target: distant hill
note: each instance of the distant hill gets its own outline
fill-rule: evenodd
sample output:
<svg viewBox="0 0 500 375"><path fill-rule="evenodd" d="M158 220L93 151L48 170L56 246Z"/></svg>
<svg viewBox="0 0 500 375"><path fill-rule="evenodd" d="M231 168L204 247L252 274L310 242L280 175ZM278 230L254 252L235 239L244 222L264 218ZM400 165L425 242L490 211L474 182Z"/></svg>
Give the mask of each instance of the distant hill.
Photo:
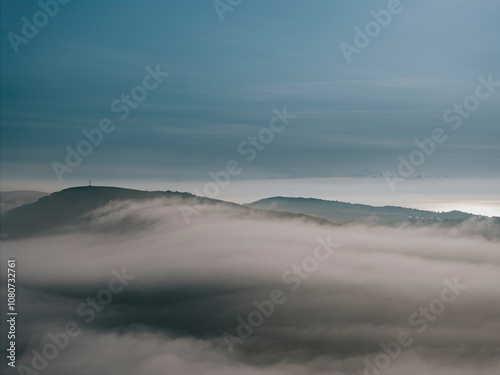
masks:
<svg viewBox="0 0 500 375"><path fill-rule="evenodd" d="M360 204L354 204L336 201L332 201L309 198L299 198L273 197L260 200L246 205L248 207L260 209L298 213L325 219L337 224L345 224L356 221L368 222L372 222L380 224L393 224L405 222L418 222L433 223L437 222L453 224L469 219L473 217L482 218L482 217L458 211L444 212L440 213L429 211L392 206L378 207Z"/></svg>
<svg viewBox="0 0 500 375"><path fill-rule="evenodd" d="M299 220L324 225L342 225L354 222L387 225L395 225L407 223L455 225L471 218L486 219L483 217L457 211L441 213L393 206L377 207L366 205L307 198L296 198L276 197L264 199L247 205L241 205L193 195L189 193L166 191L144 191L113 187L85 186L71 188L43 196L35 202L16 207L2 214L0 232L2 239L11 239L56 233L71 227L75 230L88 230L88 225L92 220L92 213L112 202L127 201L146 201L160 198L165 200L163 205L198 207L207 205L230 208L223 214L234 215L235 220L239 217L248 216L259 219ZM127 230L126 223L117 225L123 230ZM500 225L500 219L496 218L495 223ZM184 219L179 211L179 221ZM105 210L97 215L106 215ZM105 230L97 227L91 230Z"/></svg>
<svg viewBox="0 0 500 375"><path fill-rule="evenodd" d="M151 192L112 187L85 186L66 189L40 198L38 201L15 208L2 215L2 222L1 233L10 237L15 237L31 235L46 231L65 225L77 225L86 221L85 215L114 201L135 200L149 200L157 198L162 198L176 197L187 201L194 200L198 203L205 202L206 198L198 198L189 193L167 192Z"/></svg>
<svg viewBox="0 0 500 375"><path fill-rule="evenodd" d="M27 204L35 202L41 197L49 195L48 193L38 191L22 190L17 191L12 191L0 192L0 213L5 213L10 210L17 207Z"/></svg>
<svg viewBox="0 0 500 375"><path fill-rule="evenodd" d="M255 210L236 204L208 198L195 196L189 193L166 191L144 191L114 187L85 186L66 189L40 198L38 201L15 208L2 215L0 232L5 239L33 236L40 234L49 234L65 226L83 226L91 220L88 214L112 202L123 201L143 201L161 198L167 199L173 205L186 205L191 207L203 205L220 205L230 207L244 215L252 215L260 217L287 219L298 219L323 224L333 225L326 220L293 213ZM183 220L181 214L178 220Z"/></svg>

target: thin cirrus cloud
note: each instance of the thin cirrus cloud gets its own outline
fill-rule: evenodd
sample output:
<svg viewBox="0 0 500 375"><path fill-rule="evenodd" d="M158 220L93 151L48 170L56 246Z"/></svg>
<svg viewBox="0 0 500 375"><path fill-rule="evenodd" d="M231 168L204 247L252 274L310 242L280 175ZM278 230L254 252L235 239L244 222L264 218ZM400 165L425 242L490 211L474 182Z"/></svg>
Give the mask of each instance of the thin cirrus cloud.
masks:
<svg viewBox="0 0 500 375"><path fill-rule="evenodd" d="M3 38L2 115L2 178L8 181L21 181L25 170L35 179L48 181L56 179L49 163L65 157L65 147L78 139L82 129L91 129L103 117L112 115L109 103L138 83L147 65L161 63L171 74L161 87L150 95L84 163L91 169L120 170L123 150L128 149L138 155L128 172L113 173L116 179L148 171L151 179L161 167L173 179L181 179L186 168L199 175L223 160L231 160L240 139L252 134L233 124L241 124L257 129L267 125L273 108L286 105L291 113L300 113L293 126L269 147L269 159L263 159L255 173L255 178L265 178L269 175L291 175L280 171L281 165L272 161L278 157L289 160L309 154L315 169L297 164L291 174L296 177L319 177L328 169L356 170L370 163L380 170L392 168L401 151L401 141L411 145L415 138L428 135L421 128L442 125L442 111L472 94L478 74L500 76L497 64L498 51L490 46L499 28L493 16L499 10L496 2L443 2L402 2L405 8L351 64L347 64L338 46L343 41L352 41L355 26L361 27L371 18L370 11L386 8L386 1L346 4L322 1L314 4L258 1L239 7L220 22L211 3L183 2L149 2L145 5L119 2L68 3L56 17L15 55L7 39ZM473 160L483 144L494 146L498 108L486 101L451 142ZM432 163L433 174L446 175L458 174L483 177L497 174L498 154L483 154L482 168L466 166L454 160L453 154L444 147L442 158ZM2 6L11 16L2 23L2 32L19 31L21 17L32 14L39 7L7 3ZM325 134L340 141L330 146L334 154L351 147L351 153L344 158L315 153ZM66 177L69 183L87 179L88 171L81 168ZM214 145L215 153L199 139L208 129L212 137L205 142ZM367 139L376 142L386 141L384 148L366 144Z"/></svg>

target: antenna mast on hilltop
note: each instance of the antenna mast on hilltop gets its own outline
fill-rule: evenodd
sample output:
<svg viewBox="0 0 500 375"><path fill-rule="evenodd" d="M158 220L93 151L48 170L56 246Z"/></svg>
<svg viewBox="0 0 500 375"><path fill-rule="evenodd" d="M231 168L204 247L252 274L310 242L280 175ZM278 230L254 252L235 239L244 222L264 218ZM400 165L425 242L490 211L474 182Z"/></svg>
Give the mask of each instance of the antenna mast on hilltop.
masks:
<svg viewBox="0 0 500 375"><path fill-rule="evenodd" d="M91 181L89 181L89 185L87 186L91 186Z"/></svg>

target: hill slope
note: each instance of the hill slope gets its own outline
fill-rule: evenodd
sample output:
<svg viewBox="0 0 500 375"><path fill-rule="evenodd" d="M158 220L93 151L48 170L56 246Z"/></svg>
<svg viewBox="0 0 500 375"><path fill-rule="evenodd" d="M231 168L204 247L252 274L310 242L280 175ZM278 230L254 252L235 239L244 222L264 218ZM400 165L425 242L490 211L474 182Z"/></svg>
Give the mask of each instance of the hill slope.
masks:
<svg viewBox="0 0 500 375"><path fill-rule="evenodd" d="M41 197L49 195L49 193L42 192L38 191L21 190L17 191L10 191L0 192L0 212L5 213L10 210L17 207L31 203L35 202Z"/></svg>
<svg viewBox="0 0 500 375"><path fill-rule="evenodd" d="M106 206L112 202L129 201L141 202L162 199L161 205L184 207L188 210L197 207L216 206L225 210L228 215L235 214L235 218L249 215L257 219L299 220L324 225L341 225L353 222L366 222L374 224L393 225L404 223L413 223L455 225L471 218L485 219L483 217L457 211L442 213L390 206L380 207L308 198L296 198L276 197L264 199L247 205L242 205L196 196L189 193L166 191L143 191L113 187L86 186L70 188L42 197L38 201L15 208L3 214L1 218L1 238L11 239L49 234L71 227L77 230L83 230L96 217L89 214L105 215L108 210ZM177 220L183 220L183 216L180 212ZM500 218L495 218L496 224L500 224ZM95 211L104 208L102 212Z"/></svg>
<svg viewBox="0 0 500 375"><path fill-rule="evenodd" d="M333 225L324 219L309 217L305 215L281 212L255 210L236 204L208 198L200 197L187 193L167 191L144 191L113 187L85 186L66 189L41 198L36 202L12 209L1 217L1 230L2 238L15 238L32 236L42 234L49 234L65 226L82 227L93 219L89 214L96 210L104 207L112 202L129 201L145 201L157 199L166 199L166 204L178 206L195 207L210 205L216 205L230 208L242 215L252 215L259 217L286 219L298 219L323 224ZM179 213L179 221L184 219Z"/></svg>
<svg viewBox="0 0 500 375"><path fill-rule="evenodd" d="M273 197L260 200L246 205L247 207L303 214L325 219L338 224L344 224L356 221L367 221L382 224L394 224L404 222L424 222L428 223L441 222L454 224L474 217L481 218L483 217L457 211L439 213L428 211L393 206L377 207L360 204L354 204L336 201L330 201L311 198L299 198Z"/></svg>

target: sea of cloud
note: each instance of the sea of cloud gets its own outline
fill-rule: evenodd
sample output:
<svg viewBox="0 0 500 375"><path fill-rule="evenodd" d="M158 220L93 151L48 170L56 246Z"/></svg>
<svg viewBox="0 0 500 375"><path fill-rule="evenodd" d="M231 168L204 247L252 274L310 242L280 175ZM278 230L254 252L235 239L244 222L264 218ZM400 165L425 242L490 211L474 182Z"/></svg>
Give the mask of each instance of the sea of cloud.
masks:
<svg viewBox="0 0 500 375"><path fill-rule="evenodd" d="M305 220L266 215L224 205L206 205L186 223L175 204L166 199L146 202L126 202L111 204L92 214L90 222L83 228L66 228L61 234L2 242L2 262L11 257L17 258L18 300L18 363L30 368L34 350L41 352L50 339L47 334L61 332L68 321L75 321L82 330L40 373L55 374L267 374L337 374L354 375L366 373L366 359L372 363L383 350L380 344L395 341L401 331L407 331L413 341L382 373L390 375L498 374L500 359L500 243L497 236L485 236L484 232L497 230L473 221L451 228L412 226L389 227L355 224L346 226L324 225ZM253 302L267 300L274 289L281 289L286 299L246 338L229 345L223 334L237 336L238 316L248 322L248 315L257 309ZM89 315L78 314L78 307L107 286L115 271L123 268L135 278L88 322ZM283 274L313 255L320 238L337 243L330 256L304 277L295 291L283 278ZM410 324L409 317L441 296L446 280L465 286L454 301L446 304L445 310L429 319L423 332L416 331L424 325Z"/></svg>

